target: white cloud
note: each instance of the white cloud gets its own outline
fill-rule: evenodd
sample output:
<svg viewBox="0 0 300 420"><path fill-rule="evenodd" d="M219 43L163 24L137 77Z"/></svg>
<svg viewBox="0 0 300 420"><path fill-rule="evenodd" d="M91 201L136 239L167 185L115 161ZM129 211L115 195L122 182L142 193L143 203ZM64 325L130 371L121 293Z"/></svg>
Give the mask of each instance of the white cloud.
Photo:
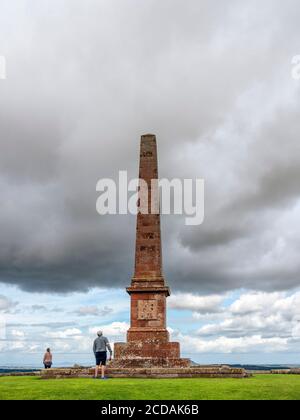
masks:
<svg viewBox="0 0 300 420"><path fill-rule="evenodd" d="M10 331L10 335L12 338L17 340L24 339L25 335L25 333L24 332L20 330L13 329Z"/></svg>
<svg viewBox="0 0 300 420"><path fill-rule="evenodd" d="M208 317L200 328L196 331L194 340L188 340L198 351L203 352L207 350L224 352L277 351L283 351L288 350L293 351L297 350L297 342L300 337L300 291L289 294L285 292L276 293L251 292L242 294L239 298L228 307L223 309L222 316L217 319Z"/></svg>
<svg viewBox="0 0 300 420"><path fill-rule="evenodd" d="M254 313L258 311L263 311L276 303L285 294L281 293L268 293L254 292L252 293L244 294L236 301L230 306L230 311L235 314L241 314Z"/></svg>
<svg viewBox="0 0 300 420"><path fill-rule="evenodd" d="M99 314L99 308L96 306L87 306L79 308L76 312L78 315L85 316L91 315L96 316Z"/></svg>
<svg viewBox="0 0 300 420"><path fill-rule="evenodd" d="M80 316L105 316L111 313L112 311L112 309L106 306L102 309L101 309L96 306L83 306L85 307L81 307L77 310L73 312Z"/></svg>
<svg viewBox="0 0 300 420"><path fill-rule="evenodd" d="M124 336L129 328L129 324L125 322L114 322L112 323L107 325L103 325L98 327L94 327L89 329L89 333L92 334L96 335L99 330L103 331L103 334L109 338L110 336L113 337L117 337Z"/></svg>
<svg viewBox="0 0 300 420"><path fill-rule="evenodd" d="M7 351L24 351L26 348L24 343L20 341L14 341L9 343L9 346L6 346L5 349Z"/></svg>
<svg viewBox="0 0 300 420"><path fill-rule="evenodd" d="M299 340L300 338L300 321L299 319L298 323L293 326L292 331L292 336L294 339Z"/></svg>
<svg viewBox="0 0 300 420"><path fill-rule="evenodd" d="M182 348L188 353L237 353L260 352L260 351L267 352L280 351L287 350L288 346L288 340L283 338L264 338L260 335L256 335L252 336L247 336L235 338L231 338L224 336L209 340L204 340L199 338L188 336L181 336L182 344Z"/></svg>
<svg viewBox="0 0 300 420"><path fill-rule="evenodd" d="M214 313L219 311L221 303L223 302L225 298L224 295L199 296L195 294L187 293L172 295L169 300L169 307L173 309L184 310L190 310L195 311L198 313Z"/></svg>
<svg viewBox="0 0 300 420"><path fill-rule="evenodd" d="M0 315L0 340L4 340L6 337L6 322L5 318Z"/></svg>
<svg viewBox="0 0 300 420"><path fill-rule="evenodd" d="M176 332L173 328L169 327L167 327L167 329L170 335L175 334L176 334Z"/></svg>
<svg viewBox="0 0 300 420"><path fill-rule="evenodd" d="M45 337L59 339L67 339L71 338L74 339L82 336L82 331L79 329L75 328L71 328L63 331L49 331L44 334Z"/></svg>
<svg viewBox="0 0 300 420"><path fill-rule="evenodd" d="M33 311L47 311L47 310L46 306L42 305L35 304L37 305L32 305L31 308Z"/></svg>
<svg viewBox="0 0 300 420"><path fill-rule="evenodd" d="M11 309L15 307L18 304L15 302L13 302L8 298L2 295L0 295L0 311L7 312Z"/></svg>

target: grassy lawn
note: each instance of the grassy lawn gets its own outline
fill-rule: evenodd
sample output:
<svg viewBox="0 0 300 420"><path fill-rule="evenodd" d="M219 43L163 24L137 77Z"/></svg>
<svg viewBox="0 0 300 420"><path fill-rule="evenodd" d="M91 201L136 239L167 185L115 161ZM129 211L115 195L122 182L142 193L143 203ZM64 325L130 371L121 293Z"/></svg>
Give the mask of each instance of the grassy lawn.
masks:
<svg viewBox="0 0 300 420"><path fill-rule="evenodd" d="M0 400L9 399L50 400L54 399L61 400L104 400L108 399L117 400L137 400L141 399L154 400L182 399L187 400L191 399L200 400L251 400L255 399L266 400L300 400L300 375L258 375L248 379L163 379L159 380L129 379L112 379L105 381L89 379L47 380L42 380L37 377L0 377Z"/></svg>

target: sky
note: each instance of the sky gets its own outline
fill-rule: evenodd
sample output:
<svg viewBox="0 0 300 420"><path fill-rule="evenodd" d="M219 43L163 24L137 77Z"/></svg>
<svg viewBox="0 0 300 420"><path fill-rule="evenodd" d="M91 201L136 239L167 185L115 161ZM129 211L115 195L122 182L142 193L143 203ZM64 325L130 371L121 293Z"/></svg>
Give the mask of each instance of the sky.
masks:
<svg viewBox="0 0 300 420"><path fill-rule="evenodd" d="M201 226L185 226L184 216L162 216L164 274L173 294L169 301L168 324L173 340L181 342L183 355L201 363L300 363L300 227L300 146L299 139L300 81L292 78L292 58L300 53L300 6L298 0L227 0L161 0L0 0L0 55L6 58L6 80L0 80L0 364L39 364L45 347L52 346L57 364L92 363L91 345L97 329L102 328L112 342L124 341L129 319L129 299L125 292L133 273L135 216L100 216L96 211L96 183L101 178L117 179L120 170L127 170L130 176L137 177L140 135L151 132L157 134L160 176L168 178L203 178L205 182L205 220Z"/></svg>

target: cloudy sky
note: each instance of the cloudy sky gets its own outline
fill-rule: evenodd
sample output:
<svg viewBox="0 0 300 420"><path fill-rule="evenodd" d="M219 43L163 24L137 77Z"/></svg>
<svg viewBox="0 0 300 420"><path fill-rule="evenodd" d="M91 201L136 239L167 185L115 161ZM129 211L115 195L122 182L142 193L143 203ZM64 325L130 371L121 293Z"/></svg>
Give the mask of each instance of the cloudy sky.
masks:
<svg viewBox="0 0 300 420"><path fill-rule="evenodd" d="M298 0L187 0L0 0L0 56L6 57L7 77L0 84L0 364L39 363L40 354L47 345L52 346L60 363L91 362L90 345L96 329L102 327L113 342L123 340L129 319L129 300L123 289L129 284L133 269L135 221L133 216L99 216L96 211L96 183L101 178L117 178L119 170L127 170L132 177L138 176L139 136L150 131L158 136L160 177L205 178L205 222L200 226L187 228L181 216L164 216L162 220L164 272L172 291L168 323L173 339L181 341L184 354L200 362L300 363L300 229L299 225L300 205L300 82L292 77L292 58L300 53L300 6Z"/></svg>

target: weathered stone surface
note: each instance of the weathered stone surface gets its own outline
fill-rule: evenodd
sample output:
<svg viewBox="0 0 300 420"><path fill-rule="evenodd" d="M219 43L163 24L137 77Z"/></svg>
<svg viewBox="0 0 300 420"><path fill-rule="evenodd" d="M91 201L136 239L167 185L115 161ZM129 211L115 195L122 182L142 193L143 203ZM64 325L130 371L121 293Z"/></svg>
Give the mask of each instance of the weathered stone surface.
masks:
<svg viewBox="0 0 300 420"><path fill-rule="evenodd" d="M40 371L36 371L34 372L10 372L2 373L1 372L0 377L16 377L33 376L40 376L41 374L41 372Z"/></svg>
<svg viewBox="0 0 300 420"><path fill-rule="evenodd" d="M300 369L298 368L290 368L292 369L278 370L271 370L270 374L287 374L300 375Z"/></svg>
<svg viewBox="0 0 300 420"><path fill-rule="evenodd" d="M114 359L112 363L112 367L182 367L190 366L187 359L180 360L180 343L170 343L166 322L166 298L171 294L165 282L162 271L161 233L160 224L159 203L158 184L152 181L158 180L157 150L156 139L155 135L144 135L141 140L139 177L148 185L148 215L140 211L137 217L136 237L135 270L131 285L127 290L131 298L131 326L127 333L127 343L116 343L114 349ZM140 189L139 198L139 205L141 210L143 195ZM150 214L153 208L157 208L157 214Z"/></svg>
<svg viewBox="0 0 300 420"><path fill-rule="evenodd" d="M74 368L60 368L58 369L46 369L41 371L40 374L41 379L54 379L67 378L65 379L71 378L88 377L92 377L95 373L95 369L89 368L82 368L78 369Z"/></svg>
<svg viewBox="0 0 300 420"><path fill-rule="evenodd" d="M185 378L246 378L250 376L244 369L235 368L231 368L227 366L202 366L197 367L188 367L184 368L172 367L148 368L149 367L136 368L128 367L130 368L107 367L107 376L110 378ZM53 379L86 377L92 377L94 374L94 368L77 369L72 368L68 369L49 369L41 371L41 379Z"/></svg>
<svg viewBox="0 0 300 420"><path fill-rule="evenodd" d="M190 367L190 360L188 359L177 358L163 357L154 357L156 358L151 357L145 358L147 357L123 357L125 358L115 359L112 364L112 369L127 368L135 369L136 368L153 368L154 365L157 368L186 368Z"/></svg>
<svg viewBox="0 0 300 420"><path fill-rule="evenodd" d="M152 342L154 341L147 342L145 338L145 341L139 342L138 341L131 343L115 343L115 360L117 359L126 357L126 355L130 354L132 358L136 359L139 358L165 358L174 359L178 358L178 354L180 353L180 346L178 342Z"/></svg>

